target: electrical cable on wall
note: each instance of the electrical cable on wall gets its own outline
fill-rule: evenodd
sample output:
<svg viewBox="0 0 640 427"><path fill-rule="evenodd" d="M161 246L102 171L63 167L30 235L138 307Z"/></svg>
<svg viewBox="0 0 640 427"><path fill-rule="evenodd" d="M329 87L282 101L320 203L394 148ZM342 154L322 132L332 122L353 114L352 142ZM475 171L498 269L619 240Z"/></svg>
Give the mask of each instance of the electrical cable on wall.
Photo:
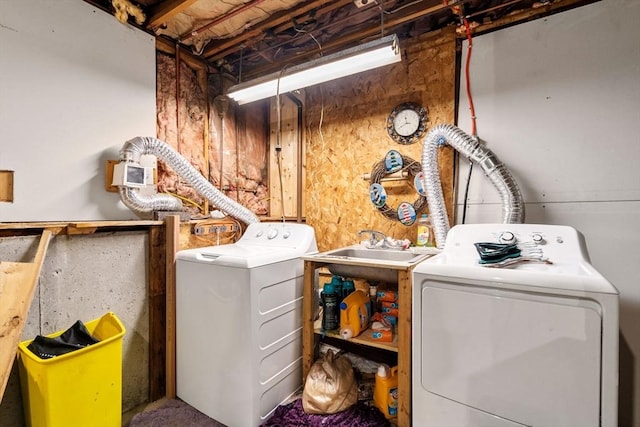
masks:
<svg viewBox="0 0 640 427"><path fill-rule="evenodd" d="M276 154L276 161L278 168L278 173L280 188L280 194L282 221L284 224L286 216L285 213L284 192L282 174L282 169L281 162L282 164L281 153L282 149L281 144L281 116L280 93L280 82L282 75L287 67L286 64L281 70L277 80L276 93L276 107L277 117L276 144L275 148Z"/></svg>
<svg viewBox="0 0 640 427"><path fill-rule="evenodd" d="M467 57L465 67L465 73L466 89L469 106L470 113L471 117L471 136L477 139L476 118L475 113L475 109L471 92L471 85L470 81L469 70L473 46L471 34L469 24L466 18L462 19L468 43Z"/></svg>
<svg viewBox="0 0 640 427"><path fill-rule="evenodd" d="M164 191L163 194L167 194L171 196L175 197L196 207L201 211L203 211L203 205L201 205L195 201L191 199L169 191Z"/></svg>
<svg viewBox="0 0 640 427"><path fill-rule="evenodd" d="M473 46L469 24L467 19L463 16L462 21L464 27L468 43L468 47L465 68L465 79L467 96L471 118L471 136L478 141L476 122L475 109L472 96L469 70ZM465 190L463 201L462 224L466 223L466 217L470 182L473 169L473 162L469 161L469 168L466 181Z"/></svg>
<svg viewBox="0 0 640 427"><path fill-rule="evenodd" d="M276 142L276 160L278 168L278 172L280 188L280 195L282 211L282 221L285 222L286 215L285 214L284 189L282 174L281 135L281 114L280 91L280 80L289 64L286 64L280 71L276 84L276 107L277 119ZM296 26L294 21L294 30L298 33L308 34L318 46L321 58L323 55L322 46L318 40L309 32ZM322 101L322 108L320 124L320 128L319 130L322 138L322 133L321 129L322 123L322 118L324 106ZM302 133L302 128L297 131ZM299 218L302 212L298 212Z"/></svg>

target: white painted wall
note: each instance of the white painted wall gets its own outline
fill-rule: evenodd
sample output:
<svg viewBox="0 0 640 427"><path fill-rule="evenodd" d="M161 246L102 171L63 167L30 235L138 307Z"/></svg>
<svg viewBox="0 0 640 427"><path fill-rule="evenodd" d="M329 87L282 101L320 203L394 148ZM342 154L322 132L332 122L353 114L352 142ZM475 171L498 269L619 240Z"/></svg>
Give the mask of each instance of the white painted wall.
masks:
<svg viewBox="0 0 640 427"><path fill-rule="evenodd" d="M621 425L640 427L640 134L640 0L604 0L599 2L545 18L474 38L470 72L479 136L513 174L521 189L525 203L527 223L572 225L585 235L592 263L616 286L620 293L621 366L620 375ZM478 167L474 167L468 200L467 223L501 222L502 216L499 195ZM461 159L456 222L460 223L468 165ZM471 124L466 94L462 85L458 125L469 133Z"/></svg>
<svg viewBox="0 0 640 427"><path fill-rule="evenodd" d="M155 78L155 42L152 36L127 25L123 25L106 13L80 0L0 0L0 160L0 170L14 170L14 203L0 202L0 222L69 220L136 219L136 215L121 203L118 194L105 192L105 163L107 159L118 159L118 151L125 141L136 136L155 136Z"/></svg>

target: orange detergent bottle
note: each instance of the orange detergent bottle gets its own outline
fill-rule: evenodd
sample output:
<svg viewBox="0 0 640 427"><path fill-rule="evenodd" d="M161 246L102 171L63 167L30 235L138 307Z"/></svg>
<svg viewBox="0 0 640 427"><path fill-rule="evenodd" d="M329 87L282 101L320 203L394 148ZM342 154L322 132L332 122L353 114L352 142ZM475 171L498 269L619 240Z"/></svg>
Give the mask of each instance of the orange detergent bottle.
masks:
<svg viewBox="0 0 640 427"><path fill-rule="evenodd" d="M379 366L378 371L375 376L374 397L374 404L388 419L397 417L398 408L398 404L397 400L398 396L398 385L397 366L390 368L385 364Z"/></svg>
<svg viewBox="0 0 640 427"><path fill-rule="evenodd" d="M340 334L345 340L360 335L368 326L371 314L370 300L369 296L363 290L356 290L343 299L340 305Z"/></svg>

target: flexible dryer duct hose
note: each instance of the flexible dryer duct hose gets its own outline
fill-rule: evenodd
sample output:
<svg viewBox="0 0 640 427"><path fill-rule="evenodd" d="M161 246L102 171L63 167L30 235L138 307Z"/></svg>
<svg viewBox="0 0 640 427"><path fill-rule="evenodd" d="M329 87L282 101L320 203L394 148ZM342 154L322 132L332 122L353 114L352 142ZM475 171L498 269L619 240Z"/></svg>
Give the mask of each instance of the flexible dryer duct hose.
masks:
<svg viewBox="0 0 640 427"><path fill-rule="evenodd" d="M437 247L443 248L449 228L449 224L439 173L437 151L438 147L447 143L470 160L480 165L487 176L499 192L502 200L503 223L522 223L524 219L524 206L519 188L509 171L505 167L489 149L480 144L480 142L453 125L442 124L433 128L427 135L424 140L422 155L422 169L426 186L428 203Z"/></svg>
<svg viewBox="0 0 640 427"><path fill-rule="evenodd" d="M120 151L120 160L124 162L132 162L139 163L140 155L152 154L161 159L179 175L192 185L196 192L204 197L221 210L239 220L247 224L259 222L258 217L248 209L225 195L217 189L195 168L175 150L163 141L150 137L136 137L126 142ZM156 211L174 211L182 209L182 203L177 199L169 195L158 194L151 196L144 196L140 194L138 189L120 186L119 193L124 204L133 211L142 213Z"/></svg>

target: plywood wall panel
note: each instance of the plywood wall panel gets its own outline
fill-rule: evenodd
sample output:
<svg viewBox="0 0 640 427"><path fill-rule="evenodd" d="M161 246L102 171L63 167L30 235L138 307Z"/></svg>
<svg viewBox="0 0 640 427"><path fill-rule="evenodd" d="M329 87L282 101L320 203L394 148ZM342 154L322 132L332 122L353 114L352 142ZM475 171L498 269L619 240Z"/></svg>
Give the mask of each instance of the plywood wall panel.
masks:
<svg viewBox="0 0 640 427"><path fill-rule="evenodd" d="M402 44L403 62L306 89L307 108L305 113L306 151L306 176L305 197L307 222L315 228L320 251L358 242L357 231L363 229L375 229L395 238L407 238L415 242L416 225L406 226L386 218L371 204L369 197L369 182L362 179L362 174L369 173L391 148L417 161L421 161L422 143L399 145L390 138L386 130L386 120L392 109L402 102L413 101L426 106L429 112L428 130L436 124L454 123L456 44L454 29L445 29ZM444 146L439 153L440 171L448 214L452 217L453 173L453 149ZM395 209L402 201L414 202L418 197L411 183L385 184L389 197L387 204Z"/></svg>
<svg viewBox="0 0 640 427"><path fill-rule="evenodd" d="M300 149L299 134L303 130L298 128L298 105L287 96L280 96L280 126L278 126L278 110L276 100L271 103L270 115L271 119L270 129L269 170L270 181L269 190L271 195L270 202L270 216L275 217L284 217L289 218L298 216L298 201L302 191L298 189L299 153ZM282 184L279 178L280 173L282 177ZM279 144L280 150L276 149Z"/></svg>

